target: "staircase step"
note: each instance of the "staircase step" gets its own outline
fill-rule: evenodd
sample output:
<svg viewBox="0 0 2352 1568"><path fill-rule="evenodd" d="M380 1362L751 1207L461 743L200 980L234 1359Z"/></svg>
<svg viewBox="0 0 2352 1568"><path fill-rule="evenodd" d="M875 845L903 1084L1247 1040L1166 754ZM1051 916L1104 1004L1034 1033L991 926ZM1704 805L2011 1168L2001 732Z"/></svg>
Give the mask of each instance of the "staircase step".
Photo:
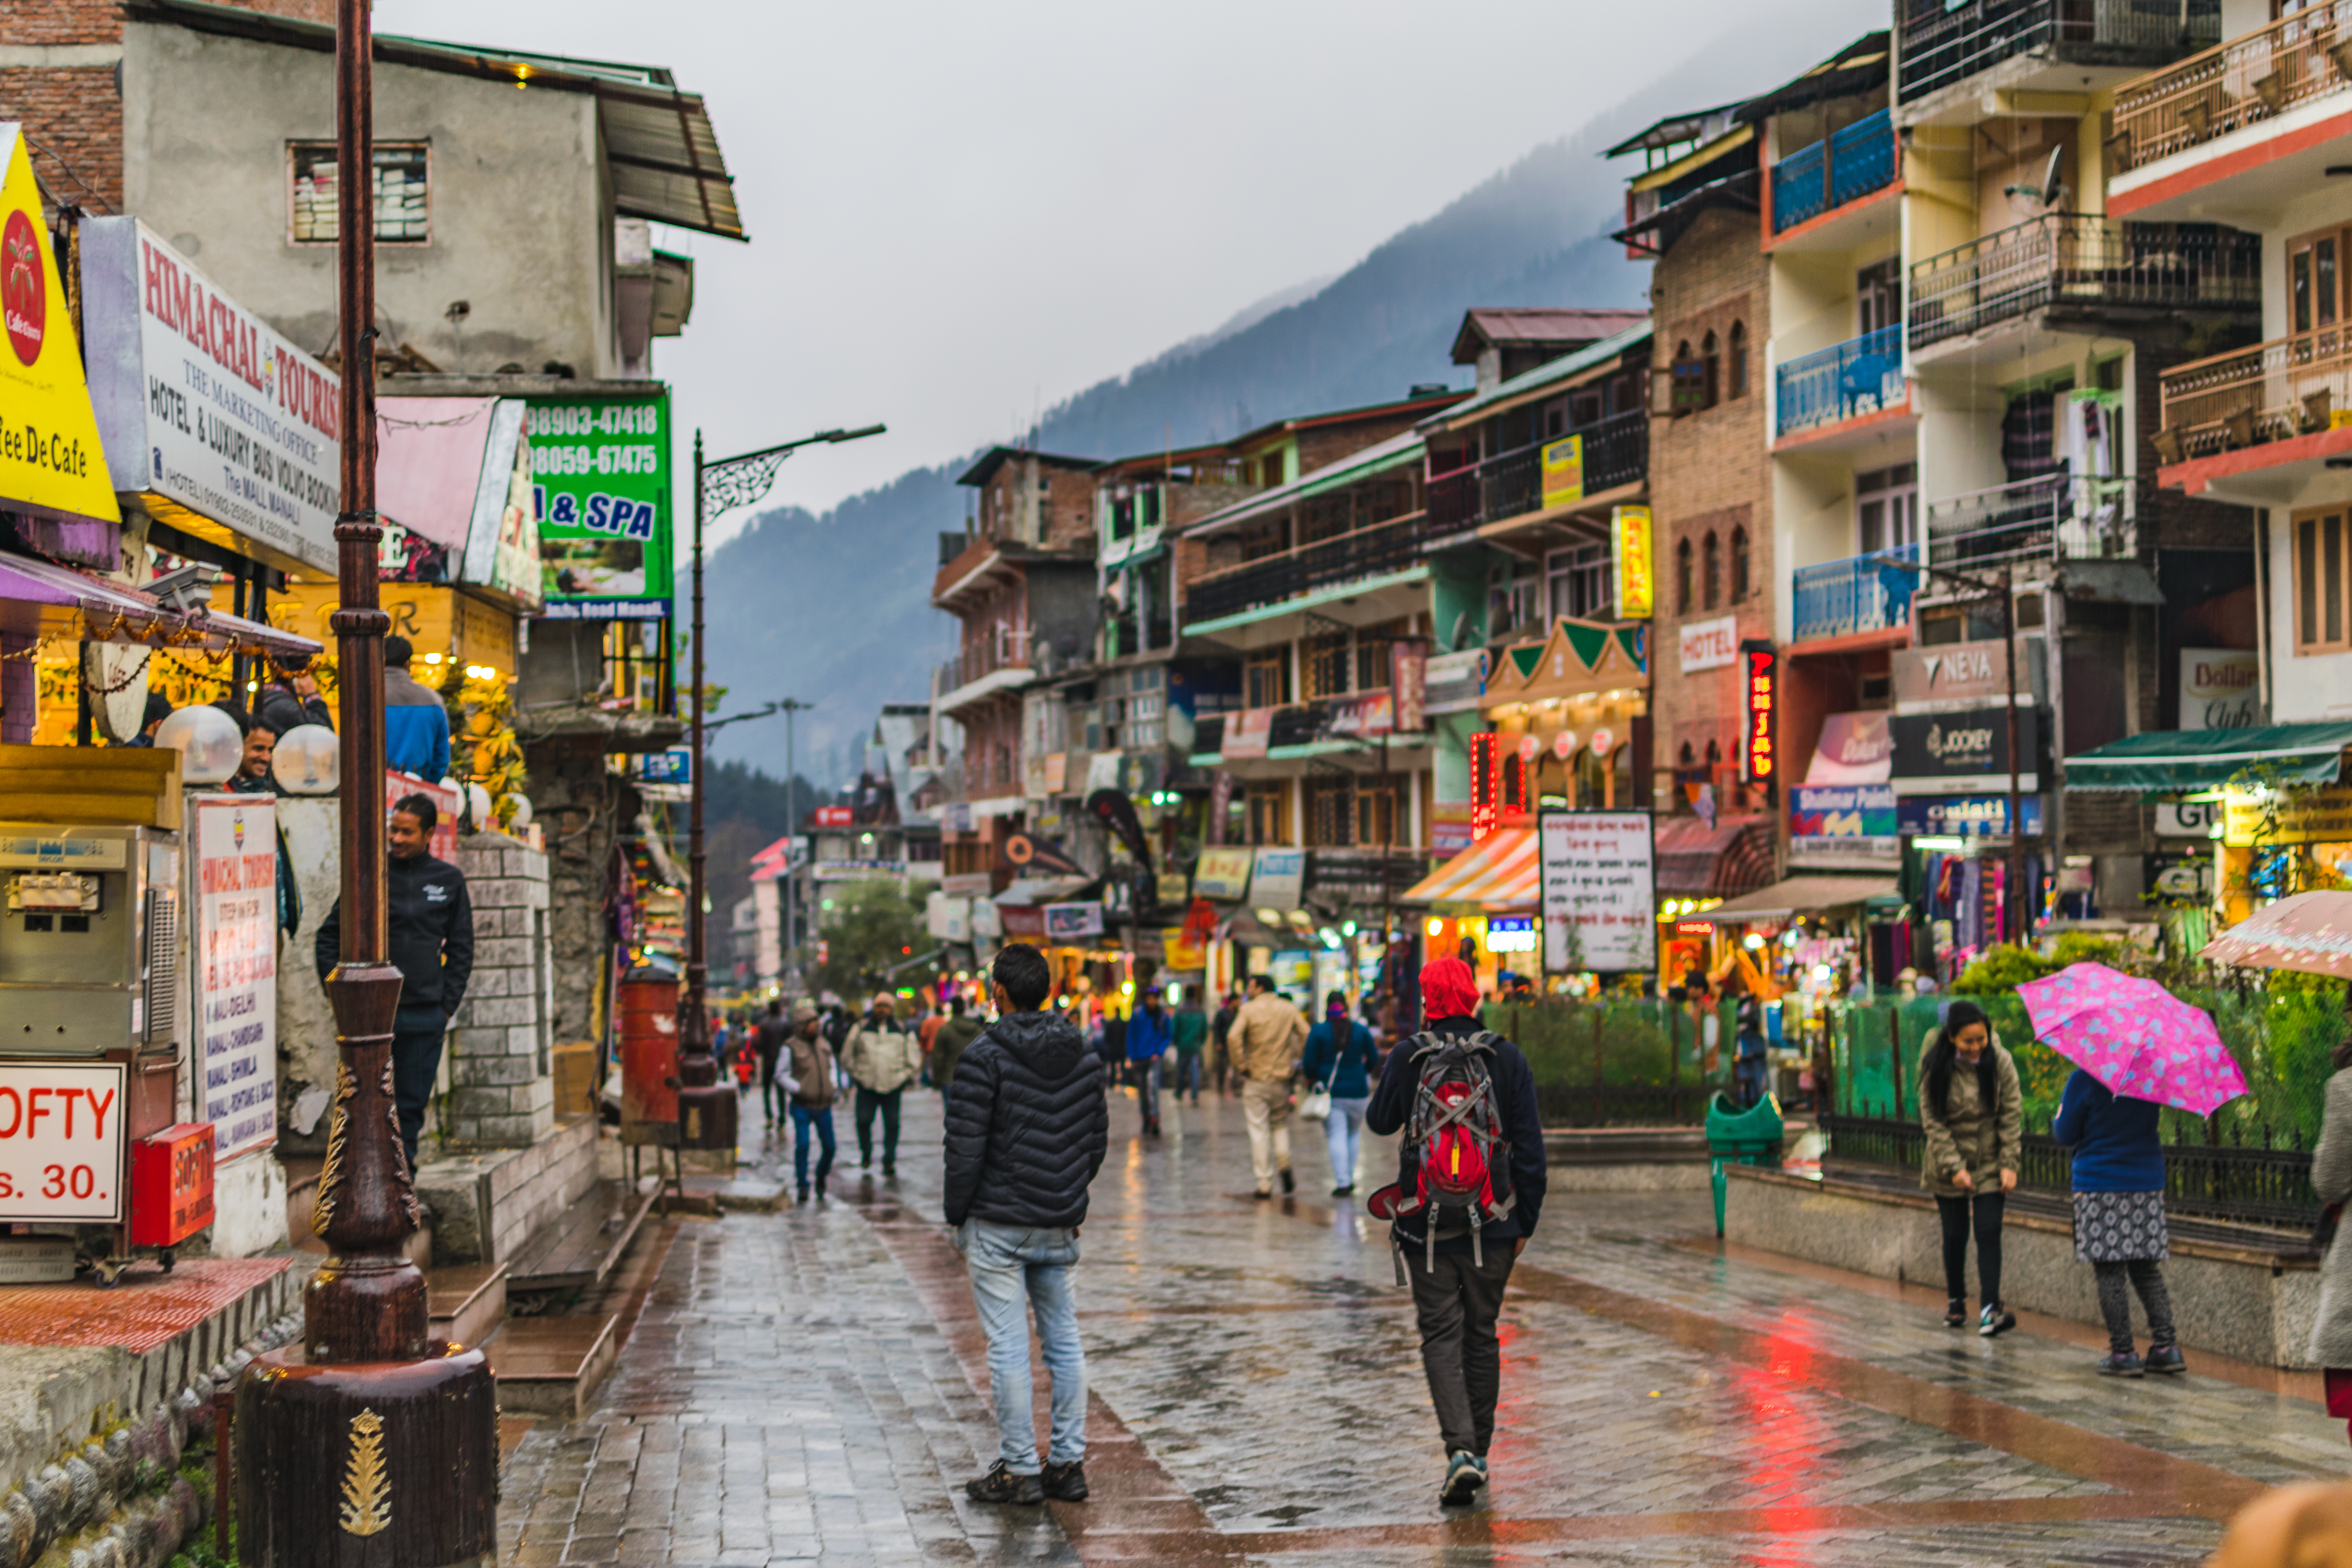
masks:
<svg viewBox="0 0 2352 1568"><path fill-rule="evenodd" d="M500 1411L575 1417L582 1415L617 1359L620 1342L616 1313L509 1319L485 1345L497 1384Z"/></svg>
<svg viewBox="0 0 2352 1568"><path fill-rule="evenodd" d="M506 1289L518 1292L587 1288L602 1283L627 1249L655 1202L656 1194L635 1192L625 1179L614 1178L598 1182L585 1194L530 1237L512 1259Z"/></svg>
<svg viewBox="0 0 2352 1568"><path fill-rule="evenodd" d="M492 1265L457 1265L433 1269L427 1273L428 1308L432 1337L466 1346L484 1343L505 1319L508 1264Z"/></svg>

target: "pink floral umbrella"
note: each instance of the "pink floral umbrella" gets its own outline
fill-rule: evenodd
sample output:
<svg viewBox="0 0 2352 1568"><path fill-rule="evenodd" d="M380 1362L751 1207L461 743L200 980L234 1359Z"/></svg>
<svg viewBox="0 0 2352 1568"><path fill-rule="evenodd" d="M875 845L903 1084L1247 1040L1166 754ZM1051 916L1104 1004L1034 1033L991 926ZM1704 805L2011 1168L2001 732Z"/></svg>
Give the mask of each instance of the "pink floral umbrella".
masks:
<svg viewBox="0 0 2352 1568"><path fill-rule="evenodd" d="M2019 985L2037 1037L2090 1073L2116 1095L2151 1101L2202 1116L2249 1090L2243 1073L2225 1047L2209 1014L2178 998L2156 982L2125 975L2096 963L2079 963L2044 978Z"/></svg>

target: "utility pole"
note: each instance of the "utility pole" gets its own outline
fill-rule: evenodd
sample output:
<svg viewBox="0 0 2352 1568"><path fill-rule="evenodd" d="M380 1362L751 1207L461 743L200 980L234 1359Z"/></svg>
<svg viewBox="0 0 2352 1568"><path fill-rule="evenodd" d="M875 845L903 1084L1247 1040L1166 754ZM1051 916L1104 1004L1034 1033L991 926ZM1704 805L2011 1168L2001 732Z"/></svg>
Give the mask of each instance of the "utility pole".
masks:
<svg viewBox="0 0 2352 1568"><path fill-rule="evenodd" d="M377 592L380 526L375 508L371 0L338 0L336 54L341 507L337 521L340 606L330 620L339 649L341 960L325 983L338 1033L339 1084L313 1219L331 1252L306 1289L303 1345L257 1357L238 1384L233 1426L238 1554L243 1563L287 1568L371 1563L442 1564L476 1561L497 1550L497 1405L494 1381L482 1351L430 1341L425 1280L403 1249L420 1215L391 1102L391 1050L404 975L389 960L385 889L383 638L390 624Z"/></svg>
<svg viewBox="0 0 2352 1568"><path fill-rule="evenodd" d="M797 805L797 783L795 737L796 712L813 709L816 704L788 697L776 705L787 719L787 813L788 833L782 901L782 927L779 966L789 962L787 956L793 948L794 887L796 874L792 853L793 841L799 837L800 816ZM781 986L783 976L780 966L779 982Z"/></svg>
<svg viewBox="0 0 2352 1568"><path fill-rule="evenodd" d="M755 503L769 492L781 464L801 447L814 444L836 444L884 433L887 426L878 424L852 430L833 430L730 458L706 463L699 427L695 437L695 485L692 546L691 675L694 706L690 738L688 941L686 993L679 1048L681 1056L708 1055L704 822L705 721L704 678L704 533L706 521L737 507Z"/></svg>

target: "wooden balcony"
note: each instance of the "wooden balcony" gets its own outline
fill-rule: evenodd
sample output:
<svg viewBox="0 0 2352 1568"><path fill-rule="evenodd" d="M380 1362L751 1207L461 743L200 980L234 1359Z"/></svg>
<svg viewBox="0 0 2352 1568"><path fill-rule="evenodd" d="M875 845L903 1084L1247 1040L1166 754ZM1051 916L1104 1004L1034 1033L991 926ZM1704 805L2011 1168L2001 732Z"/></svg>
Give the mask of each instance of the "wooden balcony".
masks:
<svg viewBox="0 0 2352 1568"><path fill-rule="evenodd" d="M2166 466L2326 430L2352 421L2352 326L2340 323L2174 367L2160 376L2162 427L2155 439L2160 459Z"/></svg>

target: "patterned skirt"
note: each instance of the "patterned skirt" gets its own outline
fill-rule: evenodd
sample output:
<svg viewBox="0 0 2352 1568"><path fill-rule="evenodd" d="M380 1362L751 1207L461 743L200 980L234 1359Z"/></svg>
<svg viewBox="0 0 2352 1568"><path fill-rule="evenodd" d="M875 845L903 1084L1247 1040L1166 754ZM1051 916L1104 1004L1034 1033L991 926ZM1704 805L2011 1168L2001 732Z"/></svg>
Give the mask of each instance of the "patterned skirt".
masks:
<svg viewBox="0 0 2352 1568"><path fill-rule="evenodd" d="M2079 1260L2095 1263L2166 1259L2168 1256L2168 1240L2162 1191L2144 1192L2077 1192L2073 1194L2075 1253Z"/></svg>

